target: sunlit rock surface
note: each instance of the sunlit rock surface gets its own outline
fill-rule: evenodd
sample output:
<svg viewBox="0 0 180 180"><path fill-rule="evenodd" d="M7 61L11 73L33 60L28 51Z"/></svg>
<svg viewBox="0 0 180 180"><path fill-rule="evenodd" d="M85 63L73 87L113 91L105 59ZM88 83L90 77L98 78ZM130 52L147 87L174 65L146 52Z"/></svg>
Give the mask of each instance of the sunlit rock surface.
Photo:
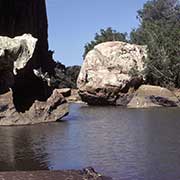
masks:
<svg viewBox="0 0 180 180"><path fill-rule="evenodd" d="M13 61L13 71L15 75L17 74L17 70L19 70L25 67L28 61L32 58L37 40L36 38L32 37L32 35L30 34L23 34L25 35L14 37L16 38L11 38L3 36L0 36L0 70L3 70L4 66L2 65L11 64ZM8 69L12 68L7 66Z"/></svg>
<svg viewBox="0 0 180 180"><path fill-rule="evenodd" d="M169 90L168 89L157 86L146 85L142 85L135 93L133 98L131 100L127 106L130 108L141 108L158 107L179 107L180 105L180 103L178 99L175 95L174 93Z"/></svg>
<svg viewBox="0 0 180 180"><path fill-rule="evenodd" d="M134 86L138 86L142 83L143 79L142 71L144 70L144 59L146 58L147 54L146 50L146 46L141 46L117 41L112 42L106 42L98 45L94 47L94 49L89 52L86 56L84 61L77 81L77 85L79 89L80 95L83 101L87 102L89 104L116 104L116 100L120 91L125 91L127 92L133 80ZM138 72L138 76L132 74L133 70Z"/></svg>
<svg viewBox="0 0 180 180"><path fill-rule="evenodd" d="M0 125L4 126L19 125L35 124L40 123L47 122L51 122L59 120L63 117L68 114L68 103L58 90L54 90L52 95L46 100L48 101L40 101L36 100L33 104L30 109L22 113L17 111L13 101L13 96L12 91L8 91L10 92L0 95Z"/></svg>
<svg viewBox="0 0 180 180"><path fill-rule="evenodd" d="M23 34L25 35L14 37L16 38L11 38L4 36L0 36L0 92L3 92L7 90L8 88L13 86L14 82L14 75L16 75L18 70L23 69L27 64L30 59L31 58L32 58L36 45L37 39L31 36L33 35L29 34Z"/></svg>

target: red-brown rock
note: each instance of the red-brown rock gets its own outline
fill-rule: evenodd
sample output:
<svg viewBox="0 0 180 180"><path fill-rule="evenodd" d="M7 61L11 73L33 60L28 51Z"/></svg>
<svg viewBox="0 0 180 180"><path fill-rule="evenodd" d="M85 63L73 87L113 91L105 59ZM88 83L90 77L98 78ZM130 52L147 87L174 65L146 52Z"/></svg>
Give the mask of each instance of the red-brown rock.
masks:
<svg viewBox="0 0 180 180"><path fill-rule="evenodd" d="M20 125L35 124L45 122L49 122L56 121L68 114L68 103L60 93L58 90L54 90L52 95L49 97L47 101L41 102L43 101L38 101L36 100L29 110L25 111L24 113L18 112L17 111L14 105L13 100L13 96L12 91L9 92L0 96L0 125Z"/></svg>

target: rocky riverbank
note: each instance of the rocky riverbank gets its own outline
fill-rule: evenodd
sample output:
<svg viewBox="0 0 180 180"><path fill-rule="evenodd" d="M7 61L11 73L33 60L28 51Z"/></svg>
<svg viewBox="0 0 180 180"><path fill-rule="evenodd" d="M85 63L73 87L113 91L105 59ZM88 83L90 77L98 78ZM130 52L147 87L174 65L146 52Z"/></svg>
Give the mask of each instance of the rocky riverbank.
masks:
<svg viewBox="0 0 180 180"><path fill-rule="evenodd" d="M82 180L112 180L112 178L108 177L106 177L96 172L95 172L93 168L86 168L83 170L76 170L58 171L28 171L22 172L18 171L14 172L0 172L0 178L4 180L43 180Z"/></svg>
<svg viewBox="0 0 180 180"><path fill-rule="evenodd" d="M55 121L68 114L68 103L58 90L53 89L70 86L72 88L76 88L75 80L79 72L80 68L79 66L67 67L54 61L52 56L53 52L48 49L48 24L45 0L39 0L35 2L31 2L28 0L21 1L11 0L12 1L2 0L0 8L0 66L0 125L14 125L31 124L43 122Z"/></svg>
<svg viewBox="0 0 180 180"><path fill-rule="evenodd" d="M38 10L33 6L25 7L21 13L13 11L19 4L13 1L12 12L8 18L14 22L13 24L4 24L0 28L0 34L7 36L0 36L0 121L0 125L17 125L56 121L68 114L68 102L84 102L90 105L113 105L133 108L162 107L180 107L178 96L178 92L174 93L164 88L156 86L144 85L146 81L143 74L145 67L144 61L147 57L147 47L118 41L106 42L97 45L87 54L83 63L82 67L78 66L66 67L62 64L58 63L53 60L53 51L48 51L47 26L47 18L45 5L45 1L37 1ZM1 12L0 25L3 21L5 10L9 7L5 0L2 6L3 8ZM36 14L40 24L36 25L36 20L33 16L30 22L28 14ZM42 15L38 14L41 9ZM24 28L20 28L23 23ZM69 89L78 87L78 89ZM77 78L77 86L75 84ZM20 34L22 36L15 36ZM17 19L19 23L16 23Z"/></svg>
<svg viewBox="0 0 180 180"><path fill-rule="evenodd" d="M29 87L28 91L21 91L20 86L26 86L27 80L24 85L23 83L19 85L19 81L17 81L17 75L19 79L23 78L25 80L23 74L19 73L19 71L26 71L27 66L32 59L36 45L37 39L33 37L29 34L23 34L25 35L12 38L0 36L0 50L1 48L0 57L0 125L22 125L39 123L43 122L47 122L56 121L68 114L68 104L63 96L60 91L49 86L48 82L48 78L46 79L38 74L36 69L33 69L33 77L35 77L34 81L30 82L25 88ZM37 82L40 83L36 88L36 81ZM39 87L39 85L41 86L40 90ZM39 94L39 96L36 95Z"/></svg>
<svg viewBox="0 0 180 180"><path fill-rule="evenodd" d="M47 100L48 101L40 101L36 100L30 108L30 109L24 112L18 112L13 101L13 96L12 91L10 91L2 95L0 95L0 125L6 126L13 125L22 125L35 124L45 122L49 122L56 121L68 114L68 104L64 97L62 95L58 90L54 90L52 94Z"/></svg>

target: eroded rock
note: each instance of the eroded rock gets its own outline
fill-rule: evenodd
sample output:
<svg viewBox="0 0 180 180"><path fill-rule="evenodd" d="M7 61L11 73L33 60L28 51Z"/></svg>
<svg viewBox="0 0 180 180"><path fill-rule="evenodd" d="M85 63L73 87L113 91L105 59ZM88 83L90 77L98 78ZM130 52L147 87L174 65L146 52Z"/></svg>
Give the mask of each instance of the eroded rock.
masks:
<svg viewBox="0 0 180 180"><path fill-rule="evenodd" d="M7 91L9 87L12 87L14 83L14 75L18 74L17 73L17 70L23 69L27 64L30 59L32 58L35 48L37 40L36 38L32 37L32 35L30 34L24 34L24 35L13 38L6 37L4 36L0 36L0 90L2 93Z"/></svg>
<svg viewBox="0 0 180 180"><path fill-rule="evenodd" d="M63 89L58 89L59 92L65 97L69 97L71 94L71 89L69 88L61 88Z"/></svg>
<svg viewBox="0 0 180 180"><path fill-rule="evenodd" d="M68 102L79 103L83 103L79 95L78 90L79 89L71 89L71 96L70 96L66 98Z"/></svg>
<svg viewBox="0 0 180 180"><path fill-rule="evenodd" d="M169 90L168 89L157 86L146 85L142 85L135 93L134 96L127 106L130 108L141 108L158 107L179 107L180 105L180 103L178 99L175 95L174 93Z"/></svg>
<svg viewBox="0 0 180 180"><path fill-rule="evenodd" d="M33 1L27 0L1 0L0 3L0 35L3 36L7 36L13 38L17 36L20 36L26 33L32 34L32 36L38 39L38 40L33 58L32 58L31 62L26 70L26 74L29 74L31 69L36 69L41 67L45 72L51 72L53 68L53 66L52 59L48 57L48 24L46 8L46 1L44 0Z"/></svg>
<svg viewBox="0 0 180 180"><path fill-rule="evenodd" d="M12 79L10 84L5 86L10 86L14 83L13 87L14 101L18 110L19 111L23 112L31 107L35 100L45 101L49 96L53 92L49 88L47 84L33 74L33 69L37 69L41 68L43 73L47 72L48 74L52 75L54 72L54 67L55 63L52 59L48 50L48 25L46 9L46 1L44 0L33 1L29 0L0 0L0 36L6 36L12 38L17 37L15 36L20 36L26 33L32 35L33 37L38 39L33 55L30 59L25 67L21 69L19 69L17 75ZM3 72L3 76L8 73ZM0 75L1 77L1 70Z"/></svg>
<svg viewBox="0 0 180 180"><path fill-rule="evenodd" d="M54 90L52 95L49 97L47 101L38 101L36 100L29 110L25 111L24 113L18 112L17 111L14 105L13 101L13 97L12 90L5 94L1 95L0 96L0 125L6 125L4 126L11 125L20 125L35 124L45 122L51 122L56 121L68 114L68 103L58 90Z"/></svg>
<svg viewBox="0 0 180 180"><path fill-rule="evenodd" d="M19 70L25 67L27 63L33 55L37 39L31 36L33 35L30 34L23 34L25 35L14 37L16 38L11 38L3 36L0 36L0 62L1 68L0 70L4 70L2 69L7 68L11 69L11 66L7 66L9 65L7 64L11 65L12 61L13 63L13 71L15 75L17 74L17 70Z"/></svg>
<svg viewBox="0 0 180 180"><path fill-rule="evenodd" d="M13 172L0 172L0 175L1 179L6 180L11 180L13 176L13 180L52 180L112 180L112 178L104 176L99 173L97 173L94 169L90 167L91 168L86 168L82 170L70 170L46 171L25 171L17 172L19 171Z"/></svg>
<svg viewBox="0 0 180 180"><path fill-rule="evenodd" d="M128 92L129 88L132 87L137 88L141 85L143 81L143 77L142 72L144 69L144 60L147 55L146 50L146 46L141 46L127 43L123 42L113 41L115 42L106 42L98 45L94 47L94 49L89 52L86 57L84 61L77 81L77 85L79 89L79 93L83 101L87 102L89 104L97 104L102 105L115 104L120 92ZM136 70L136 74L131 74Z"/></svg>

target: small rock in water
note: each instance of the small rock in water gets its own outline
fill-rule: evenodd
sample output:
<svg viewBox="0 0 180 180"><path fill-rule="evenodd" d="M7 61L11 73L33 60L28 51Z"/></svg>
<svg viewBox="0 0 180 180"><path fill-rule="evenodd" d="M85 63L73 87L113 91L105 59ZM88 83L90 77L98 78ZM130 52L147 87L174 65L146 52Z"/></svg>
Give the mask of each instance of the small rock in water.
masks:
<svg viewBox="0 0 180 180"><path fill-rule="evenodd" d="M180 103L178 99L175 95L174 93L169 90L168 89L157 86L146 85L142 85L135 93L134 96L127 106L130 108L140 108L157 107L179 107L180 105Z"/></svg>

